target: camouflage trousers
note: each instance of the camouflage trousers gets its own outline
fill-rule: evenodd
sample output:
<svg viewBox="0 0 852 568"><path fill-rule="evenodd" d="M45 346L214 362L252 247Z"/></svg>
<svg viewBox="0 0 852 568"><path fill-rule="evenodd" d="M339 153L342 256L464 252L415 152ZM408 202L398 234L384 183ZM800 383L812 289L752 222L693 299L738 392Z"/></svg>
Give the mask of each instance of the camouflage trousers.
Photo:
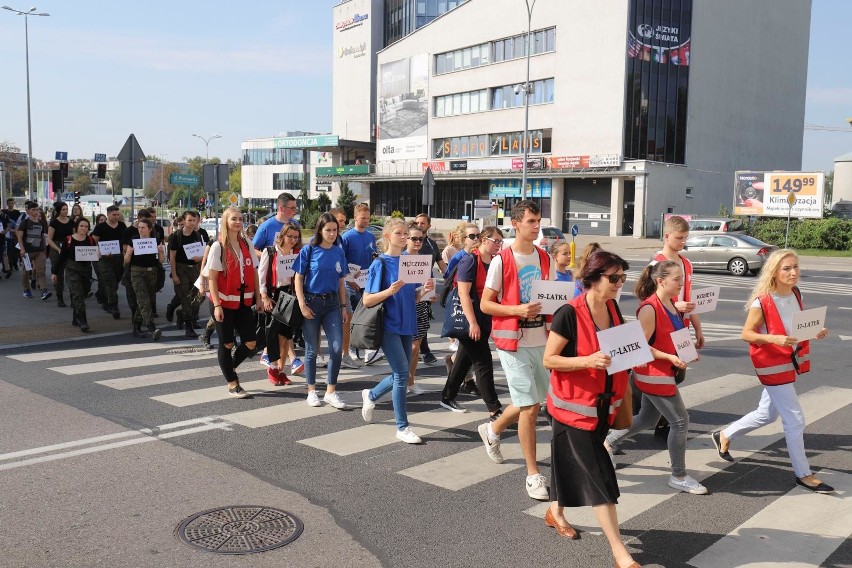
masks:
<svg viewBox="0 0 852 568"><path fill-rule="evenodd" d="M70 301L74 311L74 315L78 317L86 314L85 301L91 286L91 267L90 263L77 262L73 260L68 260L66 265L65 274L65 281L70 293Z"/></svg>
<svg viewBox="0 0 852 568"><path fill-rule="evenodd" d="M99 281L103 289L106 302L109 304L117 304L119 300L118 297L118 286L122 279L123 271L123 261L121 255L117 254L106 257L101 257L98 262L98 267Z"/></svg>
<svg viewBox="0 0 852 568"><path fill-rule="evenodd" d="M183 314L184 320L192 320L197 308L193 305L193 301L197 295L197 290L194 285L200 273L200 264L188 264L176 263L170 268L179 278L181 284L174 284L175 293L180 302Z"/></svg>
<svg viewBox="0 0 852 568"><path fill-rule="evenodd" d="M155 302L157 278L157 273L155 267L142 267L130 266L130 280L135 297L137 306L134 315L134 323L141 322L143 326L147 326L152 320L153 307Z"/></svg>

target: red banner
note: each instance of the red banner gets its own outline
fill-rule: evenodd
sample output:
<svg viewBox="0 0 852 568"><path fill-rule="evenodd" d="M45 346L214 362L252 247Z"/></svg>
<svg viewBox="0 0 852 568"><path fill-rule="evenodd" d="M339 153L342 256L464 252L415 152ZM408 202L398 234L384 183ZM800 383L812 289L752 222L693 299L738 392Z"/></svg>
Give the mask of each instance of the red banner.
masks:
<svg viewBox="0 0 852 568"><path fill-rule="evenodd" d="M430 161L421 163L422 169L424 172L429 166L433 172L443 172L448 170L447 163L444 161Z"/></svg>

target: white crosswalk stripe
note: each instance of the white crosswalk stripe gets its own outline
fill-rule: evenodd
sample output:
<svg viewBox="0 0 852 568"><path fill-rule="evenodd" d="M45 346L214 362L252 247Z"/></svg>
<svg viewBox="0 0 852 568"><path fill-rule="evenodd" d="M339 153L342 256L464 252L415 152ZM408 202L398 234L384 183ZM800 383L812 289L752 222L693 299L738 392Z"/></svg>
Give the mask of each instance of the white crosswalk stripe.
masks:
<svg viewBox="0 0 852 568"><path fill-rule="evenodd" d="M754 286L756 281L755 277L741 277L723 273L695 272L692 281L693 289L708 286L721 286L725 288L732 288L750 291ZM797 285L805 296L812 294L824 294L838 296L852 296L852 284L847 284L840 282L832 282L814 281L804 277ZM628 281L637 282L642 270L631 269L627 271ZM632 290L632 285L625 288L626 292Z"/></svg>
<svg viewBox="0 0 852 568"><path fill-rule="evenodd" d="M198 345L191 343L145 344L14 355L8 357L22 362L50 364L46 371L76 377L109 372L126 376L91 381L105 388L148 396L145 389L160 388L149 399L187 412L191 428L176 435L218 430L227 436L240 428L261 429L300 420L321 418L338 412L326 404L316 409L305 404L303 378L288 387L274 387L266 380L256 359L241 366L245 389L256 394L282 397L271 405L266 397L263 405L230 412L216 412L230 407L224 401L230 398L217 366L208 364L215 351L193 353L190 357L164 353L174 348ZM852 512L845 500L852 490L852 473L822 470L819 477L837 488L840 498L814 500L810 493L795 488L771 502L688 562L697 568L729 567L744 559L762 559L763 563L751 562L753 566L786 564L816 568L840 546L852 531ZM501 446L505 461L501 464L492 463L478 439L476 426L489 420L483 402L472 398L460 401L470 412L453 413L437 406L408 414L411 427L430 444L444 444L439 432L457 429L468 430L475 447L466 444L460 450L390 469L388 473L446 491L487 490L503 475L523 476L524 461L517 435L504 434ZM667 487L669 457L666 449L616 471L621 492L617 511L621 524L662 504L679 493ZM365 425L356 411L346 427L337 426L295 442L339 459L370 453L397 443L393 418ZM147 441L136 430L112 435L90 449L91 439L30 452L34 455L0 456L0 460L23 459L0 468L19 467ZM730 374L682 385L681 394L688 409L711 403L758 386L752 375ZM837 412L847 412L852 400L852 388L818 387L799 396L809 424ZM720 460L707 433L688 440L687 466L690 474L701 482L731 465ZM731 452L739 459L755 454L784 438L779 420L737 441ZM360 392L345 385L370 375L383 376L389 369L385 361L380 365L354 370L343 369L340 374L341 396L350 406L360 406ZM579 529L598 534L600 530L590 507L566 510L566 518ZM704 332L709 342L739 339L740 326L704 322ZM537 433L537 460L546 462L550 457L550 429L541 426ZM433 396L444 386L445 375L418 378L418 384ZM506 401L504 372L495 360L495 378L502 400ZM542 502L522 512L542 518L548 504ZM784 532L783 545L779 547L779 538L764 538L771 531ZM200 379L217 380L216 386L198 388ZM446 348L446 341L435 337L432 349ZM174 370L176 363L185 368L187 361L198 362L194 368ZM379 403L386 409L390 408L388 397ZM159 395L170 386L178 390ZM33 457L48 451L56 454ZM157 435L164 439L174 434ZM794 519L788 511L797 511Z"/></svg>

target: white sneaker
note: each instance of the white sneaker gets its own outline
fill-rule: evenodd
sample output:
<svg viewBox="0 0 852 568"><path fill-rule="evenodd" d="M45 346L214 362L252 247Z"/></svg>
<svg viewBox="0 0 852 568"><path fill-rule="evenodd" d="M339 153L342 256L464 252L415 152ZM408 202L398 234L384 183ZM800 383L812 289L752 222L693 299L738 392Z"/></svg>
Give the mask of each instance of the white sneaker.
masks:
<svg viewBox="0 0 852 568"><path fill-rule="evenodd" d="M316 363L316 367L319 368L326 368L327 366L327 361L323 356L319 355L317 355Z"/></svg>
<svg viewBox="0 0 852 568"><path fill-rule="evenodd" d="M673 476L671 476L668 482L669 487L676 489L680 491L698 495L704 495L708 493L707 489L695 479L688 475L687 475L681 480L679 480Z"/></svg>
<svg viewBox="0 0 852 568"><path fill-rule="evenodd" d="M364 359L365 365L369 366L379 361L385 357L380 351L366 351Z"/></svg>
<svg viewBox="0 0 852 568"><path fill-rule="evenodd" d="M426 392L423 388L416 384L413 385L407 389L407 394L409 394L413 396L417 396L425 394Z"/></svg>
<svg viewBox="0 0 852 568"><path fill-rule="evenodd" d="M342 401L336 392L331 393L327 392L326 393L323 398L323 402L330 405L336 409L343 410L347 408L346 403Z"/></svg>
<svg viewBox="0 0 852 568"><path fill-rule="evenodd" d="M359 357L357 353L357 350L353 349L350 348L348 352L349 358L357 362L359 361Z"/></svg>
<svg viewBox="0 0 852 568"><path fill-rule="evenodd" d="M499 437L496 441L492 441L489 437L488 432L488 423L479 425L478 430L480 436L485 446L486 451L489 458L496 463L503 463L504 459L500 449L500 442Z"/></svg>
<svg viewBox="0 0 852 568"><path fill-rule="evenodd" d="M320 400L315 390L309 392L307 398L307 404L312 407L317 407L321 406Z"/></svg>
<svg viewBox="0 0 852 568"><path fill-rule="evenodd" d="M422 443L422 439L417 435L413 431L410 427L407 427L403 430L398 430L396 434L396 438L408 444L418 444Z"/></svg>
<svg viewBox="0 0 852 568"><path fill-rule="evenodd" d="M362 417L365 422L370 423L372 422L373 414L376 405L374 401L371 401L369 397L370 389L363 389L362 392L362 399L363 403L362 408Z"/></svg>
<svg viewBox="0 0 852 568"><path fill-rule="evenodd" d="M353 359L349 354L343 354L341 358L341 367L349 369L360 369L360 364Z"/></svg>
<svg viewBox="0 0 852 568"><path fill-rule="evenodd" d="M549 499L549 495L546 484L546 479L541 473L527 476L526 481L526 487L529 497L538 500L545 501Z"/></svg>

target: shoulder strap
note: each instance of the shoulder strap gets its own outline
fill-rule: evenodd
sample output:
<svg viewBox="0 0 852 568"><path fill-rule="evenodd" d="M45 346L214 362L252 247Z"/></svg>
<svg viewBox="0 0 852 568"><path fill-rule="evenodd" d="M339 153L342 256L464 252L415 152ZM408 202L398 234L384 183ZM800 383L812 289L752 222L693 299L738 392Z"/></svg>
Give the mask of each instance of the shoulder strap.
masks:
<svg viewBox="0 0 852 568"><path fill-rule="evenodd" d="M267 291L271 291L273 289L274 285L272 278L272 269L276 253L276 249L273 245L269 247L267 247L268 261L266 276L267 281L266 285Z"/></svg>

